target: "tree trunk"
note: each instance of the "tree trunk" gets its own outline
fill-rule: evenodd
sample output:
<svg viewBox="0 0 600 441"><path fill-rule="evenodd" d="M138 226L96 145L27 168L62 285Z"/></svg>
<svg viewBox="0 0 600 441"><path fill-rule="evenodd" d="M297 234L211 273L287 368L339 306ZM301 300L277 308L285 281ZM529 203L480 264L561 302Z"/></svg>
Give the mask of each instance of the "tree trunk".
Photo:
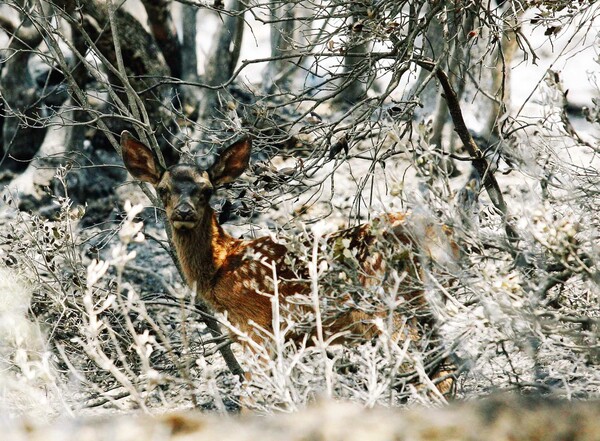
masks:
<svg viewBox="0 0 600 441"><path fill-rule="evenodd" d="M207 142L206 129L211 130L220 127L227 109L227 104L231 98L226 86L218 87L228 82L233 75L238 59L243 35L244 25L243 2L239 0L232 0L229 10L232 15L221 15L223 23L213 41L210 53L206 60L204 82L216 88L206 89L200 105L198 122L205 132L200 138L201 145Z"/></svg>
<svg viewBox="0 0 600 441"><path fill-rule="evenodd" d="M81 151L83 147L83 143L85 139L85 134L88 128L83 124L76 124L69 127L65 144L65 148L70 151ZM72 73L74 80L82 91L86 89L87 70L83 63L76 63ZM88 112L86 111L87 103L80 102L73 93L72 99L77 108L73 110L73 120L77 123L83 123L88 117ZM87 47L83 38L79 33L72 29L72 37L75 49L81 56L85 56Z"/></svg>
<svg viewBox="0 0 600 441"><path fill-rule="evenodd" d="M359 28L362 18L367 16L366 5L352 5L352 25L350 31L342 68L340 92L334 100L339 104L353 105L363 99L367 90L366 86L370 72L369 66L365 66L370 50L370 43L365 41Z"/></svg>
<svg viewBox="0 0 600 441"><path fill-rule="evenodd" d="M181 78L187 81L198 81L198 67L196 41L197 33L196 29L197 23L197 7L189 5L182 5L182 74Z"/></svg>
<svg viewBox="0 0 600 441"><path fill-rule="evenodd" d="M144 128L136 127L137 131L148 133L154 132L159 143L163 148L167 163L176 161L176 156L169 147L172 119L169 107L172 96L171 88L160 83L163 78L169 75L170 71L160 49L153 38L133 16L122 9L116 9L114 16L114 24L117 30L117 39L120 49L118 53L115 47L115 37L111 28L108 5L104 2L98 1L57 0L53 3L63 10L62 14L74 28L74 38L82 38L89 49L96 53L107 69L108 80L113 86L109 108L103 113L109 113L112 117L102 119L110 131L114 133L133 128L130 122L120 116L131 116L144 124ZM124 71L119 71L119 54L122 58ZM77 11L77 15L70 12Z"/></svg>
<svg viewBox="0 0 600 441"><path fill-rule="evenodd" d="M2 144L0 148L0 170L8 170L12 172L19 172L24 170L40 148L47 129L39 124L39 119L43 110L41 106L41 100L28 66L31 54L42 41L42 36L29 19L24 19L18 27L6 19L1 19L0 25L8 34L15 36L11 40L7 53L7 59L0 80L4 110L4 115L2 131Z"/></svg>
<svg viewBox="0 0 600 441"><path fill-rule="evenodd" d="M182 25L182 43L181 47L182 69L181 79L187 82L199 82L198 70L197 47L196 43L197 35L197 15L198 7L190 5L181 5ZM198 117L198 106L202 99L201 89L195 86L189 85L183 85L178 88L179 96L179 105L184 115L191 121L195 121Z"/></svg>
<svg viewBox="0 0 600 441"><path fill-rule="evenodd" d="M182 78L182 49L178 37L176 28L171 13L172 0L141 0L146 10L151 31L157 44L161 51L171 72L171 76L175 78Z"/></svg>
<svg viewBox="0 0 600 441"><path fill-rule="evenodd" d="M491 104L490 113L484 127L482 135L489 139L493 135L500 135L499 123L503 116L507 111L510 104L511 97L510 90L511 68L511 63L518 46L517 41L516 29L520 18L524 12L523 8L513 9L509 7L506 13L507 15L503 23L502 39L496 51L495 67L492 72L492 80L491 95L496 98Z"/></svg>
<svg viewBox="0 0 600 441"><path fill-rule="evenodd" d="M287 91L289 88L290 76L295 70L295 65L287 58L292 52L294 47L295 35L294 29L295 5L291 3L280 0L271 0L270 5L270 18L272 22L270 28L271 57L274 58L268 64L265 74L265 81L263 85L264 90L268 93L272 93L278 90Z"/></svg>

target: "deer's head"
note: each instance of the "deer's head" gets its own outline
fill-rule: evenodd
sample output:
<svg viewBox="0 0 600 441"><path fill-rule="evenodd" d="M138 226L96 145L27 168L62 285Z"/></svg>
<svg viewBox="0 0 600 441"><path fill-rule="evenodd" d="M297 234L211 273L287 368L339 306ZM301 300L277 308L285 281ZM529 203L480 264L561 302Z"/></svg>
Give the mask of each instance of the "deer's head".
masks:
<svg viewBox="0 0 600 441"><path fill-rule="evenodd" d="M156 190L164 205L169 222L175 230L187 230L195 228L208 215L212 214L209 201L215 189L222 185L233 181L242 174L247 167L249 162L251 147L251 139L245 139L235 143L222 152L218 159L207 171L193 164L180 164L164 169L160 164L150 148L135 138L127 131L123 131L121 135L121 143L123 160L126 167L133 177L151 184Z"/></svg>

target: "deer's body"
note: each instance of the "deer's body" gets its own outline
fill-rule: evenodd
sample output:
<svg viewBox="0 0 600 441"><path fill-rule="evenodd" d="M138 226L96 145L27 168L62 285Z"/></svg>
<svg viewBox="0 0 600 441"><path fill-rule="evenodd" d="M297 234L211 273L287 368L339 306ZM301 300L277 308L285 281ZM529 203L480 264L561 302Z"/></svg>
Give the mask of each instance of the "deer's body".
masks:
<svg viewBox="0 0 600 441"><path fill-rule="evenodd" d="M161 198L172 230L174 246L187 282L215 311L227 313L229 321L256 341L262 339L256 329L272 330L273 265L277 275L277 292L284 307L289 296L310 293L310 284L302 280L307 275L289 265L290 256L287 248L268 237L251 240L236 239L227 234L220 225L209 201L215 187L235 180L247 168L250 152L250 140L238 142L223 152L215 164L206 172L193 165L177 165L165 170L160 167L150 149L124 131L121 141L124 161L131 175L153 185ZM360 283L366 287L381 283L381 278L386 269L386 262L378 248L382 241L407 252L400 259L400 272L406 276L403 282L407 287L401 291L404 302L417 313L407 318L396 313L394 320L403 337L418 340L431 325L430 314L417 282L420 276L419 264L412 250L418 247L431 257L440 253L457 255L456 246L447 238L444 229L424 225L417 234L408 227L407 215L400 213L383 216L370 223L336 233L327 240L333 251L333 258L344 266L346 258L358 273ZM330 335L339 333L368 340L378 332L373 319L382 315L340 308L338 313L326 319L323 324ZM340 304L350 300L349 293L339 293L338 300Z"/></svg>
<svg viewBox="0 0 600 441"><path fill-rule="evenodd" d="M253 255L259 251L270 262L274 261L280 263L287 250L285 246L276 243L267 237L251 241L238 240L225 233L219 224L213 212L209 220L209 234L199 229L188 232L173 231L174 245L188 284L196 288L199 295L217 312L226 312L230 321L243 332L253 335L255 328L248 323L252 322L266 329L271 328L271 302L267 295L268 285L264 283L268 268L255 260ZM285 281L281 286L283 295L292 294ZM288 275L282 270L280 277ZM264 294L258 294L263 289Z"/></svg>
<svg viewBox="0 0 600 441"><path fill-rule="evenodd" d="M173 230L173 242L188 285L196 288L198 293L215 311L227 314L230 321L241 331L253 337L257 327L272 331L272 304L269 296L273 294L273 265L275 266L278 283L278 293L283 304L288 296L309 293L310 285L297 279L307 275L303 272L291 271L285 260L290 256L287 247L267 237L251 240L236 239L227 234L219 224L215 213L211 211L207 218L207 225L190 230ZM381 255L373 250L373 244L377 239L370 231L370 225L362 225L331 236L329 243L334 243L346 236L353 238L357 243L348 245L348 249L359 250L358 260L364 263L360 269L360 283L366 287L379 282L384 263ZM375 331L371 322L374 318L360 311L352 311L342 315L334 322L328 324L328 333L350 332L354 337L361 337L365 340L372 338ZM394 239L409 242L409 238L403 234L405 215L397 214L384 217L385 225L394 233ZM405 292L415 306L424 307L424 302L420 291ZM374 252L367 257L368 252Z"/></svg>

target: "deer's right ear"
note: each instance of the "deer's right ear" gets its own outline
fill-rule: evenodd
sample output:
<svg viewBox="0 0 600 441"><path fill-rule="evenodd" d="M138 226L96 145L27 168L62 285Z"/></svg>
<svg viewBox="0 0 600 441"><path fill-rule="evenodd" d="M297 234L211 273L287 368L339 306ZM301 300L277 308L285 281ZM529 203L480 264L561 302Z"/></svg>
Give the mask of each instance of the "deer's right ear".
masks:
<svg viewBox="0 0 600 441"><path fill-rule="evenodd" d="M155 186L159 183L161 177L164 170L157 161L151 149L140 141L134 138L129 131L125 130L121 134L121 144L123 161L127 169L134 178L147 182Z"/></svg>

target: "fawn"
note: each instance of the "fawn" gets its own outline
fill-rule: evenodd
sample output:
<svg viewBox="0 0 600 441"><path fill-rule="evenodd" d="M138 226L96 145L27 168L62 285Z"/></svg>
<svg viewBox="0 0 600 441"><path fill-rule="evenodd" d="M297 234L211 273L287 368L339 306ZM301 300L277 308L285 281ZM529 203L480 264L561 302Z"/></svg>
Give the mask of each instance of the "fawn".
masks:
<svg viewBox="0 0 600 441"><path fill-rule="evenodd" d="M209 201L216 188L233 181L243 173L250 162L251 139L242 139L223 151L212 167L205 171L193 164L177 164L165 170L160 166L151 149L124 131L121 135L122 156L126 167L133 177L151 184L164 204L168 221L171 227L174 246L187 282L217 312L227 312L230 322L255 341L262 341L257 329L272 330L273 263L279 283L277 291L282 305L292 296L310 292L310 286L290 261L291 256L286 246L277 243L269 237L247 240L235 239L223 230ZM395 244L407 251L395 263L407 275L401 282L410 286L403 291L405 315L395 313L394 318L402 338L417 341L427 333L427 339L435 335L427 304L418 286L412 286L420 277L419 263L410 250L420 246L431 259L441 251L456 258L458 251L447 230L429 225L422 226L419 241L407 227L409 215L400 213L385 215L367 224L341 231L329 237L328 244L333 248L334 260L354 265L361 284L366 287L381 283L381 274L386 271L386 262L375 246L381 242ZM323 321L323 328L343 341L359 338L366 341L379 333L374 319L379 315L363 311L339 308L338 312ZM339 294L338 299L339 305L349 300L352 294Z"/></svg>

